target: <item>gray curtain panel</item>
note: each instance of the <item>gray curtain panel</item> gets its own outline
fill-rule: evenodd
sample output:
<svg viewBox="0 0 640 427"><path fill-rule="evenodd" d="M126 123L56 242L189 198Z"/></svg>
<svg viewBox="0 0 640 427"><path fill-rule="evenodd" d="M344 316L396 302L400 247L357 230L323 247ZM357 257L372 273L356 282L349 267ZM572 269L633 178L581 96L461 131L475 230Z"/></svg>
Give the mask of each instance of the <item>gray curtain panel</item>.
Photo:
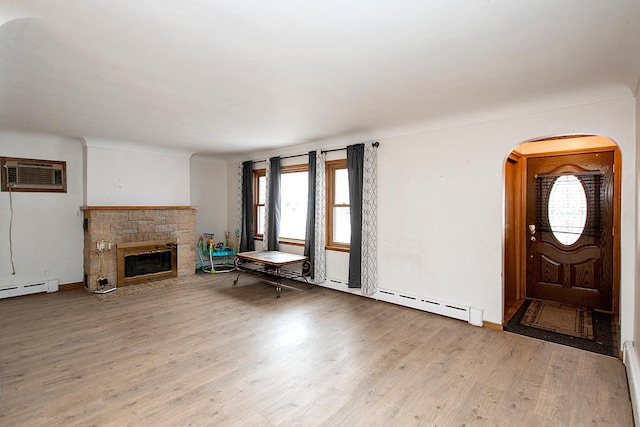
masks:
<svg viewBox="0 0 640 427"><path fill-rule="evenodd" d="M281 196L280 192L281 182L281 161L280 157L274 157L269 160L270 164L270 182L269 187L268 228L268 250L273 251L279 250L279 235L281 212Z"/></svg>
<svg viewBox="0 0 640 427"><path fill-rule="evenodd" d="M242 252L251 251L255 250L254 235L253 194L253 165L252 161L247 161L242 163L242 190L241 239L239 251Z"/></svg>
<svg viewBox="0 0 640 427"><path fill-rule="evenodd" d="M362 279L361 275L362 247L362 200L363 180L364 158L364 144L356 144L347 147L347 165L349 185L350 207L351 238L350 243L349 275L348 288L361 288L361 283Z"/></svg>
<svg viewBox="0 0 640 427"><path fill-rule="evenodd" d="M310 151L308 155L309 156L308 169L308 199L306 225L305 240L304 255L309 257L310 265L310 271L303 271L303 274L308 275L313 279L314 279L315 251L316 229L315 231L316 213L316 151Z"/></svg>

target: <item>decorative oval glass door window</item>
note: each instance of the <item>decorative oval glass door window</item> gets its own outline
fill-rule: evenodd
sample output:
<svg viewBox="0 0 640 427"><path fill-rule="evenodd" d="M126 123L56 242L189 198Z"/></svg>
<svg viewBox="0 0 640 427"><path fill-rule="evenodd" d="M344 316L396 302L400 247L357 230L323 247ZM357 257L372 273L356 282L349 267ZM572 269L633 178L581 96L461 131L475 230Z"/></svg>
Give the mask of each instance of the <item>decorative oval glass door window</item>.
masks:
<svg viewBox="0 0 640 427"><path fill-rule="evenodd" d="M587 197L584 186L576 176L572 175L567 175L557 178L550 191L548 202L548 215L550 228L555 238L563 245L571 245L578 241L584 230L587 218Z"/></svg>

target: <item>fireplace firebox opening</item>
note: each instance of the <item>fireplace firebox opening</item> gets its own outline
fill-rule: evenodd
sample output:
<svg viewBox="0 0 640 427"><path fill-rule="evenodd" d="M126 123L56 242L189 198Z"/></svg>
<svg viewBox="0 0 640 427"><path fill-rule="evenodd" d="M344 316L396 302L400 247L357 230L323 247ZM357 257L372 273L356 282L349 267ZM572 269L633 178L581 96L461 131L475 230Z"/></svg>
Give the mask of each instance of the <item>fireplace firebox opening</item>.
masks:
<svg viewBox="0 0 640 427"><path fill-rule="evenodd" d="M149 241L117 244L117 267L118 273L117 282L119 287L144 282L174 277L177 277L178 272L177 259L177 239Z"/></svg>

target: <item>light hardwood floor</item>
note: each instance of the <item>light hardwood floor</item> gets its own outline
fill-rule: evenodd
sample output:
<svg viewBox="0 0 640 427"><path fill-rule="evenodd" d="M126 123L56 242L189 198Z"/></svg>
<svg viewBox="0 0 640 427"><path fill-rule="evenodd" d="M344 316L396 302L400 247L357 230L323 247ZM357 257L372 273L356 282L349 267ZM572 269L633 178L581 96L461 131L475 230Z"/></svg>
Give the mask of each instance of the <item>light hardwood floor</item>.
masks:
<svg viewBox="0 0 640 427"><path fill-rule="evenodd" d="M460 426L464 425L533 426L633 425L624 367L617 359L508 333L474 327L460 321L322 288L283 291L282 298L276 300L274 288L244 275L235 288L231 283L235 275L221 274L167 280L165 288L103 301L81 290L0 300L0 426L124 426L128 425L333 426Z"/></svg>

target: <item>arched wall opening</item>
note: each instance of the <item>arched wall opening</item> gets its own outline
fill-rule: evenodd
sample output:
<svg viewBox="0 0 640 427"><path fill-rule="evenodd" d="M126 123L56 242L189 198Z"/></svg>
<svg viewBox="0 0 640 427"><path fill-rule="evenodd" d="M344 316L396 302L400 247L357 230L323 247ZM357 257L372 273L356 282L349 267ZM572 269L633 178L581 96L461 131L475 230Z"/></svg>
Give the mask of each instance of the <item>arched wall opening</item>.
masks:
<svg viewBox="0 0 640 427"><path fill-rule="evenodd" d="M618 314L620 310L620 229L621 173L622 161L620 149L614 141L606 137L594 135L568 135L534 139L521 143L508 155L504 165L505 188L504 219L503 294L503 325L510 320L526 298L530 297L527 286L527 249L531 238L535 239L527 222L527 167L528 159L545 157L550 158L575 154L598 153L611 152L613 157L613 230L607 231L613 233L612 242L613 247L612 278L611 313Z"/></svg>

